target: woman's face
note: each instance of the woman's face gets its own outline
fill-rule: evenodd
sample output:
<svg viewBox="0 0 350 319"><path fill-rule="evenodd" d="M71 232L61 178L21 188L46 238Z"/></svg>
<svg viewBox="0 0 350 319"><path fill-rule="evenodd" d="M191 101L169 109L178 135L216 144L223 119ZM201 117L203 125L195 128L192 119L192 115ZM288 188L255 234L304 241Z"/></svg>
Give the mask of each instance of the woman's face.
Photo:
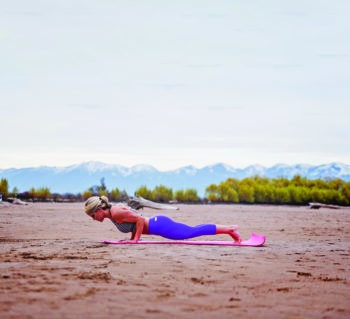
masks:
<svg viewBox="0 0 350 319"><path fill-rule="evenodd" d="M100 208L97 209L97 210L90 215L92 219L97 221L101 222L103 221L105 217L104 216L103 210Z"/></svg>

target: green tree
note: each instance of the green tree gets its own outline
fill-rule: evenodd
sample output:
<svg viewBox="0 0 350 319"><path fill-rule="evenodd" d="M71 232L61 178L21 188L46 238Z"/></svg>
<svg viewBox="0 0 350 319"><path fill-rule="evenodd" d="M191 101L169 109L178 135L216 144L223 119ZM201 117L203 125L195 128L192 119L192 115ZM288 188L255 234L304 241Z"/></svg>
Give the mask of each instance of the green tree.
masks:
<svg viewBox="0 0 350 319"><path fill-rule="evenodd" d="M28 194L31 198L33 201L36 196L36 192L34 187L33 187L29 189Z"/></svg>
<svg viewBox="0 0 350 319"><path fill-rule="evenodd" d="M104 196L108 197L108 194L107 190L100 190L99 194L100 196Z"/></svg>
<svg viewBox="0 0 350 319"><path fill-rule="evenodd" d="M167 202L173 199L173 192L171 188L167 188L167 187L163 185L158 185L160 186L156 186L152 192L153 194L154 200L158 202Z"/></svg>
<svg viewBox="0 0 350 319"><path fill-rule="evenodd" d="M345 199L345 202L347 202L347 205L350 204L350 182L347 182L342 188L341 192Z"/></svg>
<svg viewBox="0 0 350 319"><path fill-rule="evenodd" d="M186 189L185 194L184 192L184 197L185 201L190 202L197 202L199 199L197 192L197 190L190 188L191 189Z"/></svg>
<svg viewBox="0 0 350 319"><path fill-rule="evenodd" d="M245 178L240 181L230 177L226 181L219 184L212 184L207 187L205 194L208 200L213 201L236 202L237 196L240 202L247 203L261 203L282 204L305 205L312 201L324 203L343 205L350 205L350 182L346 182L338 178L332 179L332 178L309 180L299 175L294 176L291 180L281 177L270 179L261 177L257 175L249 178Z"/></svg>
<svg viewBox="0 0 350 319"><path fill-rule="evenodd" d="M223 201L228 201L228 192L230 189L229 183L223 182L218 185L217 190L219 197L220 200Z"/></svg>
<svg viewBox="0 0 350 319"><path fill-rule="evenodd" d="M240 182L238 182L240 181L234 178L228 178L226 181L226 182L229 186L229 187L233 189L237 192L238 192Z"/></svg>
<svg viewBox="0 0 350 319"><path fill-rule="evenodd" d="M219 200L216 194L214 193L209 193L211 194L207 195L207 199L212 202L217 202Z"/></svg>
<svg viewBox="0 0 350 319"><path fill-rule="evenodd" d="M254 176L253 177L254 182L255 180L255 184L263 185L267 185L271 183L270 182L269 178L263 177L258 176L260 175L256 175Z"/></svg>
<svg viewBox="0 0 350 319"><path fill-rule="evenodd" d="M227 201L231 203L237 203L239 202L239 198L238 194L236 190L232 188L230 188L227 192Z"/></svg>
<svg viewBox="0 0 350 319"><path fill-rule="evenodd" d="M219 198L218 190L218 186L214 184L212 184L208 186L205 190L205 195L210 201L209 197L210 195L213 199L213 197L218 198Z"/></svg>
<svg viewBox="0 0 350 319"><path fill-rule="evenodd" d="M326 203L326 195L324 191L318 188L312 188L311 193L312 200L313 202Z"/></svg>
<svg viewBox="0 0 350 319"><path fill-rule="evenodd" d="M266 203L268 202L267 187L264 185L259 183L255 186L254 191L255 203Z"/></svg>
<svg viewBox="0 0 350 319"><path fill-rule="evenodd" d="M174 197L177 201L182 202L184 202L185 198L184 191L182 188L181 190L177 190L175 193Z"/></svg>
<svg viewBox="0 0 350 319"><path fill-rule="evenodd" d="M103 176L100 180L100 185L94 185L89 188L88 191L91 191L93 195L100 195L102 191L105 195L107 191L108 194L108 192L107 188L105 184L105 179Z"/></svg>
<svg viewBox="0 0 350 319"><path fill-rule="evenodd" d="M40 187L42 188L38 188L35 193L36 193L36 195L39 199L43 201L47 200L50 196L51 193L50 192L49 188L45 187Z"/></svg>
<svg viewBox="0 0 350 319"><path fill-rule="evenodd" d="M324 190L325 194L325 202L329 204L339 205L343 205L344 199L341 192L335 189Z"/></svg>
<svg viewBox="0 0 350 319"><path fill-rule="evenodd" d="M3 178L2 178L0 182L0 194L2 194L4 199L6 199L8 195L8 187L9 187L7 179Z"/></svg>
<svg viewBox="0 0 350 319"><path fill-rule="evenodd" d="M83 192L82 196L84 200L86 200L90 197L92 196L92 191L90 190L86 190L88 191Z"/></svg>
<svg viewBox="0 0 350 319"><path fill-rule="evenodd" d="M286 204L290 203L290 196L289 192L287 188L278 187L276 188L275 189L275 203L280 204Z"/></svg>
<svg viewBox="0 0 350 319"><path fill-rule="evenodd" d="M115 201L120 200L122 195L121 194L120 190L116 187L115 189L110 192L110 197L112 201Z"/></svg>
<svg viewBox="0 0 350 319"><path fill-rule="evenodd" d="M317 180L310 180L308 183L308 187L310 188L325 189L329 189L329 185L326 181L319 179L315 179Z"/></svg>
<svg viewBox="0 0 350 319"><path fill-rule="evenodd" d="M136 196L140 196L146 199L150 200L154 200L153 193L152 195L152 190L149 190L145 185L140 187L136 190L135 194Z"/></svg>
<svg viewBox="0 0 350 319"><path fill-rule="evenodd" d="M265 186L265 193L266 203L271 203L271 204L275 202L275 187L271 184Z"/></svg>
<svg viewBox="0 0 350 319"><path fill-rule="evenodd" d="M306 204L303 201L302 190L301 192L301 187L297 187L293 185L289 185L287 189L289 191L290 203L296 205Z"/></svg>
<svg viewBox="0 0 350 319"><path fill-rule="evenodd" d="M326 179L327 183L329 184L329 188L332 189L337 190L341 190L346 184L346 182L339 178L333 178L335 179L330 178L332 179Z"/></svg>
<svg viewBox="0 0 350 319"><path fill-rule="evenodd" d="M246 186L250 187L252 188L256 186L256 181L254 179L250 178L245 178L239 182L239 187Z"/></svg>
<svg viewBox="0 0 350 319"><path fill-rule="evenodd" d="M299 187L298 189L300 190L301 194L302 202L303 204L307 204L312 201L312 198L311 189L307 187Z"/></svg>
<svg viewBox="0 0 350 319"><path fill-rule="evenodd" d="M299 176L301 175L296 175L292 178L291 183L293 185L299 187L303 186L307 186L308 184L308 180L306 178Z"/></svg>
<svg viewBox="0 0 350 319"><path fill-rule="evenodd" d="M239 200L237 191L232 187L230 183L226 181L219 184L217 188L217 191L219 195L219 199L222 201L227 202L235 202L235 204Z"/></svg>
<svg viewBox="0 0 350 319"><path fill-rule="evenodd" d="M287 178L283 177L278 177L280 178L276 178L272 179L272 182L275 187L279 187L279 188L283 187L287 187L290 183L290 182Z"/></svg>
<svg viewBox="0 0 350 319"><path fill-rule="evenodd" d="M239 199L240 202L245 203L254 203L254 188L251 186L246 185L242 184L244 185L240 185L238 193Z"/></svg>

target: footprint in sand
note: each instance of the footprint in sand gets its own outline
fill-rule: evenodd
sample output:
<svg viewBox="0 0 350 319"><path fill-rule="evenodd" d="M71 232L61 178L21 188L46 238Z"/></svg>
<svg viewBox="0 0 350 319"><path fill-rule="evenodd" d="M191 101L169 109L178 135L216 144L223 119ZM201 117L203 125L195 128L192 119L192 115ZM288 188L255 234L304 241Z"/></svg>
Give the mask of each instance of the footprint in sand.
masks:
<svg viewBox="0 0 350 319"><path fill-rule="evenodd" d="M93 288L89 288L89 289L85 291L86 292L80 294L78 293L74 294L70 296L64 297L64 300L68 300L66 301L81 299L90 296L94 295L97 291L99 289Z"/></svg>
<svg viewBox="0 0 350 319"><path fill-rule="evenodd" d="M168 289L156 289L155 291L159 293L157 296L157 299L166 299L174 296L175 295L175 291Z"/></svg>
<svg viewBox="0 0 350 319"><path fill-rule="evenodd" d="M297 272L297 276L313 277L312 276L312 274L308 272Z"/></svg>
<svg viewBox="0 0 350 319"><path fill-rule="evenodd" d="M322 276L318 277L318 280L326 282L332 282L339 281L343 281L344 279L338 277L332 278L327 276L323 277Z"/></svg>
<svg viewBox="0 0 350 319"><path fill-rule="evenodd" d="M155 313L153 314L157 313L161 313L161 311L156 309L146 309L146 313Z"/></svg>
<svg viewBox="0 0 350 319"><path fill-rule="evenodd" d="M277 288L275 289L279 292L289 292L290 290L290 288L286 287L280 287L282 288Z"/></svg>
<svg viewBox="0 0 350 319"><path fill-rule="evenodd" d="M82 272L77 275L77 277L80 279L86 280L103 281L108 282L113 278L109 272L99 272L95 273L91 272Z"/></svg>

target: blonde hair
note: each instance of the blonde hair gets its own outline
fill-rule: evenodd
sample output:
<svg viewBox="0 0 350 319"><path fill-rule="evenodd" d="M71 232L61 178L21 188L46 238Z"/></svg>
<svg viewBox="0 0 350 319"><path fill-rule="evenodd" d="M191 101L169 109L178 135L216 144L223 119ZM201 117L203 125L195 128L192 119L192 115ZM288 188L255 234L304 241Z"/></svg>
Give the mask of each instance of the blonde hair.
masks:
<svg viewBox="0 0 350 319"><path fill-rule="evenodd" d="M104 210L112 207L112 206L109 202L107 197L105 196L93 196L87 199L85 203L85 213L89 215L96 211L97 209L101 207Z"/></svg>

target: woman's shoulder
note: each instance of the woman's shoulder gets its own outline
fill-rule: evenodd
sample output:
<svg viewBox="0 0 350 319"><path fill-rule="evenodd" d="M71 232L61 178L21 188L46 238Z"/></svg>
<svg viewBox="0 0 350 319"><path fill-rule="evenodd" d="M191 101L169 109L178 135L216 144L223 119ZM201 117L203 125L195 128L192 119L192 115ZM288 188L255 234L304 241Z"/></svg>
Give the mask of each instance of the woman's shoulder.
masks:
<svg viewBox="0 0 350 319"><path fill-rule="evenodd" d="M112 205L114 206L112 207L127 207L127 205L123 203L117 203Z"/></svg>
<svg viewBox="0 0 350 319"><path fill-rule="evenodd" d="M127 205L120 203L113 205L111 210L113 211L120 212L126 212L130 211L130 207L127 206Z"/></svg>

